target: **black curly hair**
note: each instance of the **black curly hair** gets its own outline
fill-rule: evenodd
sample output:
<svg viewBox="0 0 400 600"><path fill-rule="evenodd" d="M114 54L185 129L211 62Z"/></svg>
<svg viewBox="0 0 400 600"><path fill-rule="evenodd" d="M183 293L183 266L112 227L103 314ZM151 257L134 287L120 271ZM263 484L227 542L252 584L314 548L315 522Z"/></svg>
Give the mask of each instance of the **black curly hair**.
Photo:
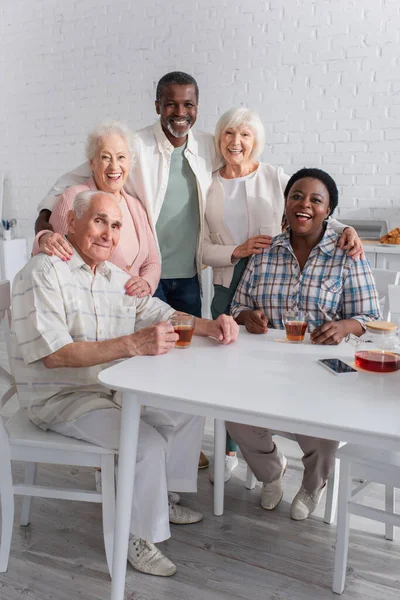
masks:
<svg viewBox="0 0 400 600"><path fill-rule="evenodd" d="M331 216L338 205L338 190L335 182L331 176L324 171L317 168L302 168L291 176L284 191L285 201L287 198L290 190L294 183L299 180L307 177L317 179L323 183L327 189L329 194L329 200L330 214Z"/></svg>
<svg viewBox="0 0 400 600"><path fill-rule="evenodd" d="M193 85L195 89L196 100L197 104L199 100L199 90L198 85L195 79L190 75L186 73L178 71L174 71L176 72L171 72L163 76L159 81L157 85L156 94L156 101L161 102L164 90L165 87L169 85Z"/></svg>

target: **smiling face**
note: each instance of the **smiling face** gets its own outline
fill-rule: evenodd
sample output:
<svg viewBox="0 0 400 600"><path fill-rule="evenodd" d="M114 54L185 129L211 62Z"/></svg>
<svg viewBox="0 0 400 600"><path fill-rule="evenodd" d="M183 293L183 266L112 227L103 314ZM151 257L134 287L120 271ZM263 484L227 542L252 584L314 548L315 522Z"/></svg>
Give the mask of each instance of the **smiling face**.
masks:
<svg viewBox="0 0 400 600"><path fill-rule="evenodd" d="M288 223L292 232L299 236L318 235L322 230L323 222L330 215L329 196L329 192L323 183L318 179L307 177L296 181L292 186L289 191L286 202L286 214Z"/></svg>
<svg viewBox="0 0 400 600"><path fill-rule="evenodd" d="M161 118L161 124L164 132L169 140L173 143L174 139L179 139L186 138L189 130L194 124L197 117L198 105L196 97L196 93L194 85L184 85L173 84L164 86L162 97L159 103L157 100L155 103L157 113Z"/></svg>
<svg viewBox="0 0 400 600"><path fill-rule="evenodd" d="M94 178L98 189L109 193L118 194L123 187L125 183L129 173L131 165L131 159L129 149L125 140L119 134L109 134L99 139L94 157L90 162Z"/></svg>
<svg viewBox="0 0 400 600"><path fill-rule="evenodd" d="M67 218L68 222L68 238L85 262L93 269L100 263L109 259L119 241L122 222L121 212L116 202L112 197L99 193L92 200L88 208L84 213L81 218L78 219L74 211L70 211Z"/></svg>
<svg viewBox="0 0 400 600"><path fill-rule="evenodd" d="M248 125L238 125L240 126L226 128L222 133L220 139L220 149L226 164L234 166L242 166L248 163L252 163L250 158L256 142L253 130Z"/></svg>

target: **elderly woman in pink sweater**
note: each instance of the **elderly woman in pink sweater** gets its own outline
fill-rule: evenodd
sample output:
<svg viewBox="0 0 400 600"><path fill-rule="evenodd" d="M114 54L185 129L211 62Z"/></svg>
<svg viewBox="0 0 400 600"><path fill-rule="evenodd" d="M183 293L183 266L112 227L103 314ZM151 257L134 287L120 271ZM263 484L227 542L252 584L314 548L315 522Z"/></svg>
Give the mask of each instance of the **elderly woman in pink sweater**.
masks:
<svg viewBox="0 0 400 600"><path fill-rule="evenodd" d="M74 199L77 193L86 190L100 190L113 195L121 210L123 219L120 240L111 258L112 262L130 274L131 278L126 285L126 293L140 297L153 294L157 287L161 272L159 255L153 232L148 220L145 208L139 200L127 194L123 188L130 171L132 158L131 141L131 132L123 125L116 122L99 124L88 136L86 147L86 154L91 166L93 175L85 184L68 187L61 195L49 221L54 231L44 230L39 232L35 239L33 254L41 252L51 255L57 255L63 260L70 260L71 248L64 236L67 231L67 212L72 209Z"/></svg>

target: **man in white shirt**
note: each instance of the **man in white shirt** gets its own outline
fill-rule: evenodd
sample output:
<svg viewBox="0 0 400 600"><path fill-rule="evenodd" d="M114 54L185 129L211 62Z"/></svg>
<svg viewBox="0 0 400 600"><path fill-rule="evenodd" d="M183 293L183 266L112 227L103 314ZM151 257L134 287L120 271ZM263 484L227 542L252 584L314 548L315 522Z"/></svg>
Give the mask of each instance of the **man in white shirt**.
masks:
<svg viewBox="0 0 400 600"><path fill-rule="evenodd" d="M145 206L157 236L162 262L161 280L155 295L170 304L173 308L201 316L200 282L201 278L201 244L203 233L204 212L206 196L216 159L213 135L199 131L191 131L197 117L199 93L197 83L193 77L183 72L173 72L162 77L157 86L155 106L160 118L156 123L137 132L133 144L133 166L125 187L127 192L140 199ZM60 193L69 186L85 182L91 174L89 164L85 163L59 179L39 205L40 214L36 224L36 232L45 229L51 229L47 221Z"/></svg>
<svg viewBox="0 0 400 600"><path fill-rule="evenodd" d="M85 191L76 196L73 210L68 215L68 241L73 249L71 260L65 261L42 254L33 257L15 278L13 294L12 361L21 405L25 406L32 421L41 427L117 450L119 446L120 409L113 392L98 384L97 375L109 362L138 355L154 355L166 353L173 348L178 337L168 320L176 311L160 300L149 296L140 299L126 295L124 287L129 275L108 261L119 239L121 224L121 212L113 196L97 191ZM197 465L204 425L203 418L173 412L144 408L140 424L128 560L139 571L161 576L173 575L177 568L154 544L170 537L169 522L181 524L194 523L202 519L201 513L168 502L167 489L188 492L197 490ZM232 317L214 321L196 319L195 334L214 336L224 344L236 340L238 329Z"/></svg>

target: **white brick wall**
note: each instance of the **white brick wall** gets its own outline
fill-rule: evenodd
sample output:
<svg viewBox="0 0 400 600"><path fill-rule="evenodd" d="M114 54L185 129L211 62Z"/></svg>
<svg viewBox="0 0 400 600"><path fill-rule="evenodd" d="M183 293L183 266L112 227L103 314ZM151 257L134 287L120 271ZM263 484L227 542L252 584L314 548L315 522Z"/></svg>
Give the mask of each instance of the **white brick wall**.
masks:
<svg viewBox="0 0 400 600"><path fill-rule="evenodd" d="M303 166L320 166L333 174L341 188L341 214L386 215L392 224L400 224L400 3L396 0L189 0L178 4L164 0L83 0L71 2L60 0L3 0L0 6L0 140L0 169L7 172L5 217L18 216L22 235L30 235L36 212L36 205L56 177L83 160L83 144L88 128L107 116L126 120L134 130L155 120L154 99L156 81L166 72L178 69L185 70L197 77L201 91L198 127L212 131L219 114L234 105L245 105L259 110L266 127L268 143L263 159L283 166L289 174Z"/></svg>

